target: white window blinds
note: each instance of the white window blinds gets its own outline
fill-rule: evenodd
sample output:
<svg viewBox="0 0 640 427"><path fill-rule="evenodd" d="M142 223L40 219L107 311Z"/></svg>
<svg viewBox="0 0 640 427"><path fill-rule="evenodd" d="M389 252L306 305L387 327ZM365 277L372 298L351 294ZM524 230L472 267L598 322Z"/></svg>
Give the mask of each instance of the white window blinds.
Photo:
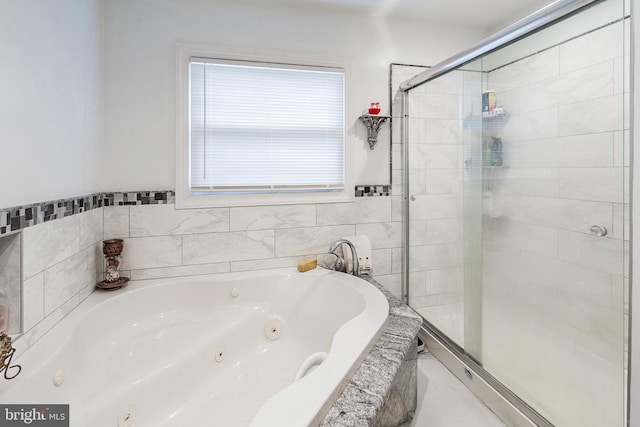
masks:
<svg viewBox="0 0 640 427"><path fill-rule="evenodd" d="M333 191L344 188L344 70L275 64L235 62L191 58L189 70L190 76L190 192L240 192Z"/></svg>

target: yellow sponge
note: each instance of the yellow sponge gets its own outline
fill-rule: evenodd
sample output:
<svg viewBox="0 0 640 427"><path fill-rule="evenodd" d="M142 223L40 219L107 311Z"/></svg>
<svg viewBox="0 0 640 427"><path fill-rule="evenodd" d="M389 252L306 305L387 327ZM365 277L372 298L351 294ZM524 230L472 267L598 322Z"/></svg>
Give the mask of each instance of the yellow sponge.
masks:
<svg viewBox="0 0 640 427"><path fill-rule="evenodd" d="M315 258L308 258L310 259L306 259L298 264L298 271L301 272L305 272L316 268L317 266L317 259Z"/></svg>

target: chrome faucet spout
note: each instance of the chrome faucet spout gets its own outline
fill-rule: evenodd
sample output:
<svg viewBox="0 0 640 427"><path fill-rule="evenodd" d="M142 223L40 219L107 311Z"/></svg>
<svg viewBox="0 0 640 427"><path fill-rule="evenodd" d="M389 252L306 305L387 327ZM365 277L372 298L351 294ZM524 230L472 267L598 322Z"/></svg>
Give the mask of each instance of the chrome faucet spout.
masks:
<svg viewBox="0 0 640 427"><path fill-rule="evenodd" d="M337 269L341 270L342 268L337 267L343 265L339 262L342 261L344 264L344 257L341 257L334 252L343 244L346 244L350 248L353 266L352 273L355 276L360 277L360 270L358 257L355 246L349 240L343 239L339 239L330 245L329 252L337 256L339 261L336 263ZM346 262L344 265L344 271L348 273L346 270Z"/></svg>

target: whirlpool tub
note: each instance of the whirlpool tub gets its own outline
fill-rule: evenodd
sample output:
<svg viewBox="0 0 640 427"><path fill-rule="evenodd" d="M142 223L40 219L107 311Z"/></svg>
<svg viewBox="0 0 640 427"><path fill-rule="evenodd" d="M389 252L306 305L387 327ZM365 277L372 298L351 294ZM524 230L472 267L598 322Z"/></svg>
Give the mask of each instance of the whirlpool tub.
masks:
<svg viewBox="0 0 640 427"><path fill-rule="evenodd" d="M22 364L22 374L0 385L0 402L27 404L70 404L71 426L111 427L290 426L304 426L317 424L376 339L389 311L386 297L371 284L349 275L319 269L304 273L289 269L237 273L132 282L124 289L113 292L95 292L23 354L14 357L13 364Z"/></svg>

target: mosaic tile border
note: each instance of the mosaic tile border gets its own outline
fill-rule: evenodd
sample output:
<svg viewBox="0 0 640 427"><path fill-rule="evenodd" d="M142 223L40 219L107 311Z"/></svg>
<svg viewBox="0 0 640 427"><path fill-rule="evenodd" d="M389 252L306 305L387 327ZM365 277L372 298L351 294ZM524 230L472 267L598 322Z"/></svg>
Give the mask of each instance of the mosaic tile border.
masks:
<svg viewBox="0 0 640 427"><path fill-rule="evenodd" d="M18 231L27 227L52 220L59 219L105 206L159 204L169 204L175 202L175 191L140 191L138 192L120 192L98 193L66 199L62 199L4 209L0 209L0 236Z"/></svg>
<svg viewBox="0 0 640 427"><path fill-rule="evenodd" d="M355 187L355 197L362 197L385 196L390 196L391 192L391 185L359 185Z"/></svg>
<svg viewBox="0 0 640 427"><path fill-rule="evenodd" d="M4 209L0 209L0 236L18 231L30 226L49 221L66 217L105 206L164 204L170 204L175 203L175 191L166 190L158 191L106 192L65 199L61 199ZM357 185L355 189L355 197L390 196L390 185Z"/></svg>

